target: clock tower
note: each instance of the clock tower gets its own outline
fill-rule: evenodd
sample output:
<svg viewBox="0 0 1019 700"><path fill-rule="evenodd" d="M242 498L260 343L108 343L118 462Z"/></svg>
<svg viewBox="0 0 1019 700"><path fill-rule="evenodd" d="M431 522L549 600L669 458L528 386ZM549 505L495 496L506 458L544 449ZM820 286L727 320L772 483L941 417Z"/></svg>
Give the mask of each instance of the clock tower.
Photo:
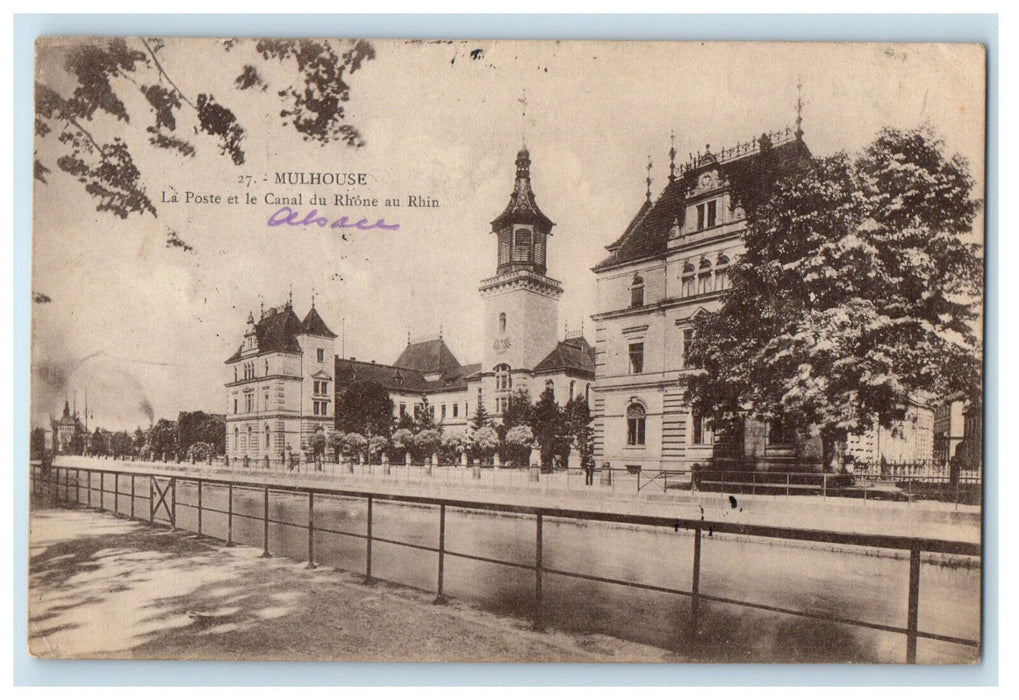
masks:
<svg viewBox="0 0 1019 700"><path fill-rule="evenodd" d="M482 371L488 373L506 364L509 370L530 370L537 366L556 345L558 324L558 301L563 292L562 283L546 275L546 253L553 223L538 207L531 187L529 153L525 146L517 154L515 184L507 208L490 223L497 240L497 263L496 276L483 280L479 289L484 302L484 335L486 339Z"/></svg>

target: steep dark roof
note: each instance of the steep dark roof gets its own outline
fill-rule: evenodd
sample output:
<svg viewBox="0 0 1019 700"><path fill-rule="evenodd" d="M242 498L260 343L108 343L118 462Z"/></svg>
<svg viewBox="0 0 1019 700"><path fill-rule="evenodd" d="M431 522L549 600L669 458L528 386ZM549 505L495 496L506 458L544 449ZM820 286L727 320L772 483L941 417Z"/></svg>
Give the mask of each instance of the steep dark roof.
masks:
<svg viewBox="0 0 1019 700"><path fill-rule="evenodd" d="M336 338L337 336L331 332L313 305L304 319L301 323L301 330L303 334L329 338Z"/></svg>
<svg viewBox="0 0 1019 700"><path fill-rule="evenodd" d="M666 253L669 233L675 221L682 227L685 217L687 195L695 187L698 177L704 172L717 166L723 178L731 184L735 198L749 213L780 177L792 173L799 164L812 156L801 139L794 139L779 145L755 151L743 157L719 163L710 157L702 159L698 166L690 169L668 184L658 199L652 204L645 202L621 237L606 248L611 254L593 268L596 272L619 264Z"/></svg>
<svg viewBox="0 0 1019 700"><path fill-rule="evenodd" d="M301 348L296 336L301 333L302 324L290 305L279 308L271 308L265 314L255 325L256 340L259 354L271 352L282 352L301 353ZM243 343L238 349L226 362L230 363L240 359L243 348Z"/></svg>
<svg viewBox="0 0 1019 700"><path fill-rule="evenodd" d="M419 371L424 374L440 373L444 374L457 372L461 368L460 364L441 338L437 338L407 345L397 360L392 364L396 367Z"/></svg>
<svg viewBox="0 0 1019 700"><path fill-rule="evenodd" d="M595 350L582 336L561 341L557 345L534 369L534 373L541 373L565 371L580 374L584 376L594 377L595 369Z"/></svg>
<svg viewBox="0 0 1019 700"><path fill-rule="evenodd" d="M538 207L531 187L529 171L530 162L528 150L524 147L518 153L516 161L517 171L514 189L507 206L499 216L491 222L493 230L502 229L506 224L519 223L529 223L535 225L539 230L547 233L554 224Z"/></svg>
<svg viewBox="0 0 1019 700"><path fill-rule="evenodd" d="M440 378L430 381L425 379L425 372L408 368L347 359L335 358L336 385L338 392L356 381L368 381L378 383L391 392L430 393L465 389L467 378L477 373L480 369L480 364L460 367L451 372L443 374Z"/></svg>

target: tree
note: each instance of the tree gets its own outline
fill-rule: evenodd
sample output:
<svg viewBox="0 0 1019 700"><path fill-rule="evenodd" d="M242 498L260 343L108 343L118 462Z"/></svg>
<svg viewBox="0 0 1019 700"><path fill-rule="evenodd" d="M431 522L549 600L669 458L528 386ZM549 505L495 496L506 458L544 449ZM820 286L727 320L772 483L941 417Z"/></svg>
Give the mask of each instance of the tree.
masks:
<svg viewBox="0 0 1019 700"><path fill-rule="evenodd" d="M30 459L41 459L46 452L46 431L42 428L35 428L31 431L30 444Z"/></svg>
<svg viewBox="0 0 1019 700"><path fill-rule="evenodd" d="M225 450L225 419L201 411L185 412L178 412L177 425L177 445L179 450L186 453L192 444L200 441L211 445L216 454L222 454Z"/></svg>
<svg viewBox="0 0 1019 700"><path fill-rule="evenodd" d="M508 429L505 438L508 459L516 466L528 466L529 457L534 440L534 436L530 427L525 425L516 425Z"/></svg>
<svg viewBox="0 0 1019 700"><path fill-rule="evenodd" d="M422 394L421 401L415 404L414 409L414 431L417 433L427 430L434 429L435 423L433 413L433 407L431 407L427 395Z"/></svg>
<svg viewBox="0 0 1019 700"><path fill-rule="evenodd" d="M562 411L554 399L554 390L548 386L542 393L534 407L531 426L535 441L540 446L542 468L547 471L552 468L554 456L562 457L564 448L567 456L569 450L568 439L565 438L565 428Z"/></svg>
<svg viewBox="0 0 1019 700"><path fill-rule="evenodd" d="M413 445L413 452L415 457L422 462L433 456L438 449L441 443L441 434L439 430L433 428L429 428L421 431L414 436Z"/></svg>
<svg viewBox="0 0 1019 700"><path fill-rule="evenodd" d="M344 435L342 432L335 430L329 430L326 436L326 441L328 446L333 452L337 459L342 451L342 447Z"/></svg>
<svg viewBox="0 0 1019 700"><path fill-rule="evenodd" d="M114 456L119 457L133 453L133 441L131 435L125 431L119 431L109 435L109 450Z"/></svg>
<svg viewBox="0 0 1019 700"><path fill-rule="evenodd" d="M368 443L369 457L369 464L374 457L381 457L381 456L389 446L389 440L385 437L381 435L376 435L371 438Z"/></svg>
<svg viewBox="0 0 1019 700"><path fill-rule="evenodd" d="M177 452L177 428L175 422L165 419L160 419L150 428L148 442L150 448L157 458L165 454L167 458L172 458Z"/></svg>
<svg viewBox="0 0 1019 700"><path fill-rule="evenodd" d="M133 434L132 437L132 447L134 454L138 455L142 454L147 442L147 437L144 431L139 426Z"/></svg>
<svg viewBox="0 0 1019 700"><path fill-rule="evenodd" d="M974 328L982 284L982 265L976 244L967 242L980 203L970 197L973 183L963 158L944 156L942 143L926 127L907 132L885 129L855 162L844 154L805 162L794 175L777 180L768 196L747 209L746 252L731 267L731 284L719 313L702 315L696 321L688 360L700 370L684 381L695 414L707 416L715 429L737 434L744 419L785 420L822 438L824 464L829 466L847 435L864 431L877 421L885 427L902 418L909 396L923 392L945 396L955 391L979 392L981 352Z"/></svg>
<svg viewBox="0 0 1019 700"><path fill-rule="evenodd" d="M368 443L367 439L363 436L357 433L348 433L343 437L342 449L344 453L349 456L361 455L367 447Z"/></svg>
<svg viewBox="0 0 1019 700"><path fill-rule="evenodd" d="M491 418L484 405L483 402L479 401L474 415L470 423L471 430L477 431L484 427L489 427L491 424Z"/></svg>
<svg viewBox="0 0 1019 700"><path fill-rule="evenodd" d="M472 439L472 457L487 460L492 457L499 446L499 439L495 430L489 426L484 426L473 432Z"/></svg>
<svg viewBox="0 0 1019 700"><path fill-rule="evenodd" d="M578 450L582 465L587 465L593 458L593 444L594 432L591 424L592 418L587 401L583 396L579 395L571 399L567 404L564 410L564 418L566 426L566 433Z"/></svg>
<svg viewBox="0 0 1019 700"><path fill-rule="evenodd" d="M337 429L346 433L356 433L369 437L377 435L388 437L392 431L393 402L386 388L376 382L366 381L359 381L351 384L345 389L337 403L335 423Z"/></svg>
<svg viewBox="0 0 1019 700"><path fill-rule="evenodd" d="M395 457L402 459L407 452L413 447L413 434L409 429L401 428L396 430L393 434L391 442Z"/></svg>
<svg viewBox="0 0 1019 700"><path fill-rule="evenodd" d="M182 158L193 158L207 136L215 141L220 153L238 167L245 162L245 128L233 111L210 92L185 94L166 69L166 53L178 47L156 38L83 39L67 48L53 46L39 55L63 57L62 66L51 66L44 72L53 84L35 83L35 131L40 140L55 132L62 154L56 158L55 167L78 180L97 202L96 211L108 211L123 219L133 214L157 216L157 208L149 196L134 157L139 149L150 148L171 152ZM374 47L367 41L232 39L218 42L223 51L249 55L232 88L274 103L261 106L267 113L278 113L282 121L308 140L324 145L338 142L357 147L365 143L357 129L348 122L344 106L350 95L349 77L375 56ZM53 166L36 159L35 178L44 184ZM168 232L167 245L191 250L174 231ZM273 65L269 72L284 76L273 87L259 64ZM129 133L128 126L139 123L139 118L153 120L144 129ZM53 86L66 82L72 86L64 94ZM119 134L104 142L106 131Z"/></svg>
<svg viewBox="0 0 1019 700"><path fill-rule="evenodd" d="M102 455L108 454L109 450L109 443L107 435L104 431L97 427L91 437L91 450L93 454Z"/></svg>

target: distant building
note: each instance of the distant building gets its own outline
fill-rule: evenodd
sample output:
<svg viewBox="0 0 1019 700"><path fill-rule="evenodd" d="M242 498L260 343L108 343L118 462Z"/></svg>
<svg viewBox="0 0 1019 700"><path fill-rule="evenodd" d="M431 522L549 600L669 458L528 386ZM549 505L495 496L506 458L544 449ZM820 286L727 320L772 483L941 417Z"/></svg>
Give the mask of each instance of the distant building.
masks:
<svg viewBox="0 0 1019 700"><path fill-rule="evenodd" d="M66 400L62 416L55 420L51 418L51 438L53 442L52 448L56 454L68 454L73 452L72 441L76 435L81 436L82 440L86 440L88 436L87 430L81 421L76 410L72 412L69 404ZM82 448L86 447L83 441Z"/></svg>
<svg viewBox="0 0 1019 700"><path fill-rule="evenodd" d="M876 425L862 435L851 435L847 441L846 452L857 462L876 463L882 462L931 463L934 457L935 429L935 411L921 401L910 401L906 407L904 417L889 427Z"/></svg>
<svg viewBox="0 0 1019 700"><path fill-rule="evenodd" d="M968 404L963 411L964 419L964 436L957 450L956 457L962 470L982 472L983 456L982 402Z"/></svg>
<svg viewBox="0 0 1019 700"><path fill-rule="evenodd" d="M934 440L933 457L936 464L943 465L948 465L955 456L964 436L964 414L965 402L961 394L957 394L938 404L934 410Z"/></svg>
<svg viewBox="0 0 1019 700"><path fill-rule="evenodd" d="M279 460L288 454L307 448L314 433L332 429L334 421L334 342L336 337L325 324L313 305L302 321L297 317L289 300L284 306L262 312L258 320L249 314L243 340L237 351L227 360L226 454L232 459L242 458Z"/></svg>

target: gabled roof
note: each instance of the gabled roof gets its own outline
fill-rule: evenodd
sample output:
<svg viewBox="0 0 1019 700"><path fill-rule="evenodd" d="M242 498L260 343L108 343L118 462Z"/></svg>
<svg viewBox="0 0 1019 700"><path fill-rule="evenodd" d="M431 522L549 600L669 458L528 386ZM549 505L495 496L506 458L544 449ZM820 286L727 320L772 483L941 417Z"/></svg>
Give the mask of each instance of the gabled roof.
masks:
<svg viewBox="0 0 1019 700"><path fill-rule="evenodd" d="M393 365L395 367L414 370L425 374L442 373L440 374L454 373L461 369L461 365L440 337L439 338L408 344Z"/></svg>
<svg viewBox="0 0 1019 700"><path fill-rule="evenodd" d="M585 376L594 377L595 369L595 350L582 336L561 341L557 345L532 371L536 374L540 373L563 372L579 374Z"/></svg>
<svg viewBox="0 0 1019 700"><path fill-rule="evenodd" d="M301 323L301 330L303 334L308 335L330 338L336 338L337 336L331 332L313 305L304 319Z"/></svg>
<svg viewBox="0 0 1019 700"><path fill-rule="evenodd" d="M675 221L682 227L685 217L687 196L694 188L700 175L710 169L717 168L723 178L730 183L734 197L746 212L751 212L779 178L793 172L799 164L812 157L805 144L798 138L777 145L753 151L744 156L720 163L710 155L700 160L697 166L688 170L667 185L655 203L645 202L621 237L606 248L611 254L592 269L596 272L624 263L666 253L668 249L669 232Z"/></svg>
<svg viewBox="0 0 1019 700"><path fill-rule="evenodd" d="M302 324L289 304L282 307L269 309L255 325L255 332L258 354L273 352L301 353L301 348L297 338L301 332ZM238 349L226 362L231 363L240 359L243 348L243 343Z"/></svg>

